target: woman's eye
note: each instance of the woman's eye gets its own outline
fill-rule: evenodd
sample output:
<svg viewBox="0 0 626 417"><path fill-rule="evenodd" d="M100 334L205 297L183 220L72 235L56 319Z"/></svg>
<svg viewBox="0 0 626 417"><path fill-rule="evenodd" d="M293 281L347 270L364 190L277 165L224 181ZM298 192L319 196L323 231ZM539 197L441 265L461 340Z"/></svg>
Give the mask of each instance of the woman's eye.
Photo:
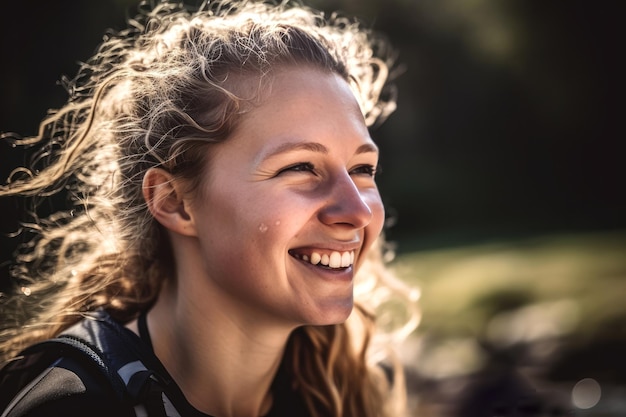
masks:
<svg viewBox="0 0 626 417"><path fill-rule="evenodd" d="M361 165L352 169L350 172L351 175L355 174L356 175L366 175L372 177L374 177L378 172L379 174L379 170L380 169L375 166L371 165Z"/></svg>
<svg viewBox="0 0 626 417"><path fill-rule="evenodd" d="M291 165L282 169L278 172L278 175L288 172L309 172L314 173L315 169L314 165L308 162L303 162L305 163L299 163Z"/></svg>

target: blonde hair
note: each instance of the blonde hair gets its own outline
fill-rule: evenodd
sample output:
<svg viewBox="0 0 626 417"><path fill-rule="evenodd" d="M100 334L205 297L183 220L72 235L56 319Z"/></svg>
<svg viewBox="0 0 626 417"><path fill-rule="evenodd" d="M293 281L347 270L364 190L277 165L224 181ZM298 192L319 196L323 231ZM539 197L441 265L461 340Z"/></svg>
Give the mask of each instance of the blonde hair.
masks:
<svg viewBox="0 0 626 417"><path fill-rule="evenodd" d="M13 274L22 292L3 300L2 313L5 322L0 337L0 359L8 358L27 345L55 335L77 321L88 311L103 307L120 322L128 322L153 304L164 279L172 274L173 259L166 234L150 214L142 195L142 177L149 168L159 166L187 182L193 191L201 168L208 162L199 149L227 139L245 111L247 103L259 97L242 94L238 80L262 80L278 66L306 65L341 75L352 87L368 126L381 121L395 108L395 97L387 82L391 58L389 48L358 22L334 15L329 17L300 5L239 1L206 2L196 11L173 2L164 2L150 8L144 1L127 29L107 36L93 57L81 66L77 76L66 84L70 97L66 105L44 120L36 137L15 140L19 145L44 144L32 163L41 170L21 168L13 172L0 194L30 196L38 200L62 191L68 193L77 206L25 225L37 233L17 254ZM411 296L383 266L381 241L377 244L358 274L358 281L367 288L347 324L300 328L290 337L286 357L294 381L313 416L397 416L403 397L402 371L396 368L394 383L389 384L372 357L369 341L374 332L375 310L381 299L371 296L384 287L410 301ZM415 314L401 330L411 329L416 323Z"/></svg>

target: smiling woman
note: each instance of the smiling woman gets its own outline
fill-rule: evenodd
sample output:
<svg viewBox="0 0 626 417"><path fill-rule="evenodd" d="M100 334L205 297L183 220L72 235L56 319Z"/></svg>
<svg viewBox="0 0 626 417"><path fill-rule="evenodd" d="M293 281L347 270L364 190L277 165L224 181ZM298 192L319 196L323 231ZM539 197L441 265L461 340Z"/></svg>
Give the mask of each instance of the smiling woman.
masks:
<svg viewBox="0 0 626 417"><path fill-rule="evenodd" d="M297 326L305 324L325 325L343 322L352 311L352 289L354 273L382 229L384 213L372 172L377 163L378 155L365 125L356 100L347 83L337 75L322 69L285 66L274 70L271 91L261 91L260 105L249 109L226 141L211 146L209 150L211 161L206 168L205 181L190 198L186 217L181 217L178 211L162 210L155 204L150 205L155 218L173 232L170 239L175 248L181 248L177 283L179 296L188 288L206 292L202 300L217 299L213 306L228 300L219 310L228 311L231 318L255 310L255 327L262 327L260 318L268 316L268 325L285 324L285 337ZM170 183L169 175L151 170L144 180L156 192L145 199L163 206L172 198L170 208L179 207L175 193L166 185L157 191L157 186ZM186 280L204 283L200 288L185 284ZM231 299L245 301L245 310L237 303L230 303Z"/></svg>
<svg viewBox="0 0 626 417"><path fill-rule="evenodd" d="M44 144L30 171L19 168L0 191L0 195L42 196L69 189L80 209L38 221L36 237L16 257L15 279L24 290L2 303L6 319L0 342L0 353L8 363L0 374L0 408L7 416L73 415L354 416L402 416L404 392L402 372L397 363L379 356L390 346L369 344L377 336L375 312L383 294L395 294L411 303L411 294L382 266L384 209L375 181L379 153L367 127L383 119L394 107L386 86L388 60L385 47L356 22L336 17L329 18L299 5L243 2L213 2L193 12L179 3L164 2L141 10L128 29L109 37L68 86L69 102L41 123L40 135L17 142Z"/></svg>

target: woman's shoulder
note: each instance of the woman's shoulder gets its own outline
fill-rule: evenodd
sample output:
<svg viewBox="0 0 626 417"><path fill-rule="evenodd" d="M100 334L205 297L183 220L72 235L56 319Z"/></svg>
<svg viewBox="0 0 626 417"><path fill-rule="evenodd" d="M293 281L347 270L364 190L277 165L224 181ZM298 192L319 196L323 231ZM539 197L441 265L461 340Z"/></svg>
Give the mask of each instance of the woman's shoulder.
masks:
<svg viewBox="0 0 626 417"><path fill-rule="evenodd" d="M26 384L10 402L2 415L9 417L27 416L32 417L57 415L72 416L113 416L135 416L134 411L120 400L103 374L97 373L84 363L71 357L62 357L42 371Z"/></svg>
<svg viewBox="0 0 626 417"><path fill-rule="evenodd" d="M96 312L52 339L45 340L27 348L0 370L0 415L12 417L20 416L79 415L135 415L125 398L125 387L121 378L117 375L116 368L127 352L134 350L132 338L120 339L119 335L124 328L112 321L105 312Z"/></svg>
<svg viewBox="0 0 626 417"><path fill-rule="evenodd" d="M148 415L161 416L172 415L205 416L192 408L178 387L146 343L138 336L114 320L105 311L98 311L87 316L55 338L41 342L28 348L16 359L0 370L0 416L15 417L27 416L32 417L57 415L72 416L135 416L134 407L140 407L149 411Z"/></svg>

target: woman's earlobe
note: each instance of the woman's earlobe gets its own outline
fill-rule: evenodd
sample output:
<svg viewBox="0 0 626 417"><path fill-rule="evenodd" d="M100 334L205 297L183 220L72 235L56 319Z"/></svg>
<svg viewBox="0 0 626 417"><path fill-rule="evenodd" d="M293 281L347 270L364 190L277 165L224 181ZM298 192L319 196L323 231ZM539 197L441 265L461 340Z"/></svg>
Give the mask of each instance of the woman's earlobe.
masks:
<svg viewBox="0 0 626 417"><path fill-rule="evenodd" d="M179 186L169 172L159 168L150 168L144 176L142 188L144 199L152 215L161 225L174 232L184 235L191 236L195 235L195 229L192 218L187 210L185 201Z"/></svg>

